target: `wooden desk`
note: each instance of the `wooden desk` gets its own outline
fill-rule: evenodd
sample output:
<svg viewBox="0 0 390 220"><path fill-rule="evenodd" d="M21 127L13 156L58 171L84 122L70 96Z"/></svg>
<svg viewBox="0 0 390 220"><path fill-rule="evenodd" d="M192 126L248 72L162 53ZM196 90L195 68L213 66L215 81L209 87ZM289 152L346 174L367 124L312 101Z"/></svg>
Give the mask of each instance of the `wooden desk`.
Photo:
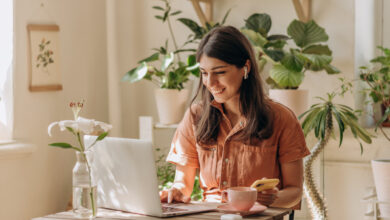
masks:
<svg viewBox="0 0 390 220"><path fill-rule="evenodd" d="M161 218L146 216L130 213L105 209L98 209L98 217L95 219L108 220L119 220L117 219L128 220L130 219L135 220L156 220L161 219L172 220L170 219L179 220L194 220L199 219L216 220L221 218L219 217L225 213L217 212L207 212L203 213L193 214L182 216L165 218ZM258 220L283 220L283 216L287 215L291 213L291 209L270 208L258 215L248 216L243 219ZM74 219L72 210L66 212L62 212L50 215L43 217L35 218L32 220L61 220Z"/></svg>

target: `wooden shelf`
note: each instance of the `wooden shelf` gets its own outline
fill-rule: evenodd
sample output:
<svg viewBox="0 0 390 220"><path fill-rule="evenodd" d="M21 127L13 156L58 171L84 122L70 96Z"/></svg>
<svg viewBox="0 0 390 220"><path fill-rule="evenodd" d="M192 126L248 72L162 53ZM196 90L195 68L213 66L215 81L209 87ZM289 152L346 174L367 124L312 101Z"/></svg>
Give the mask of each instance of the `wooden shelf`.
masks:
<svg viewBox="0 0 390 220"><path fill-rule="evenodd" d="M213 0L190 0L201 23L205 28L207 22L212 22L213 20ZM312 19L311 6L312 0L292 0L293 4L299 20L303 22L307 22ZM201 3L205 4L204 10L202 9L201 4Z"/></svg>

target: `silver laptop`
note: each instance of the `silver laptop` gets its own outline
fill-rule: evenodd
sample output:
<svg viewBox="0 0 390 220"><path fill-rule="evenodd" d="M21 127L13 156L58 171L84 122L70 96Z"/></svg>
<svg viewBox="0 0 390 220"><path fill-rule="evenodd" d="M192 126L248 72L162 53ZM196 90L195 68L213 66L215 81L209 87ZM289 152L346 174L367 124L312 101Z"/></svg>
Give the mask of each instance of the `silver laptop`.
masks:
<svg viewBox="0 0 390 220"><path fill-rule="evenodd" d="M214 210L217 205L204 203L194 204L184 204L180 203L174 204L161 203L159 195L157 175L153 147L151 142L143 140L122 138L107 137L103 140L96 143L92 150L94 153L94 160L92 163L92 168L95 172L98 186L98 207L106 208L141 214L161 217L165 217L195 213ZM84 139L86 147L95 142L96 136L86 136Z"/></svg>

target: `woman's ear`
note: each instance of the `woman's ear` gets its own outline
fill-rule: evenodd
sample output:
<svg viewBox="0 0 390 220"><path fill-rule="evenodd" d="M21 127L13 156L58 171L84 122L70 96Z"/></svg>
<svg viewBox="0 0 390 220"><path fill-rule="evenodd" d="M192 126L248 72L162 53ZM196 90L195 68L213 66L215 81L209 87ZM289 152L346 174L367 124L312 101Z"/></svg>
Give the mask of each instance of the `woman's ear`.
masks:
<svg viewBox="0 0 390 220"><path fill-rule="evenodd" d="M251 69L251 63L249 59L248 59L245 64L246 69L247 67L247 72L249 73Z"/></svg>

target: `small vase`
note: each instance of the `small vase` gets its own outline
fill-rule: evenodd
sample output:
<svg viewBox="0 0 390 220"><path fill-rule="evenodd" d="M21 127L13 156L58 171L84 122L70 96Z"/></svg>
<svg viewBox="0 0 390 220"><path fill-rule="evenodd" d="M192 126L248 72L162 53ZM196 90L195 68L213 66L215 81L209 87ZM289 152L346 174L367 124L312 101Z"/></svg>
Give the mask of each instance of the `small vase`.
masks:
<svg viewBox="0 0 390 220"><path fill-rule="evenodd" d="M77 160L75 165L73 169L73 205L73 211L77 218L89 219L90 218L95 218L97 214L97 207L96 203L97 199L97 187L92 170L90 166L93 160L93 156L92 152L76 152L76 156Z"/></svg>

